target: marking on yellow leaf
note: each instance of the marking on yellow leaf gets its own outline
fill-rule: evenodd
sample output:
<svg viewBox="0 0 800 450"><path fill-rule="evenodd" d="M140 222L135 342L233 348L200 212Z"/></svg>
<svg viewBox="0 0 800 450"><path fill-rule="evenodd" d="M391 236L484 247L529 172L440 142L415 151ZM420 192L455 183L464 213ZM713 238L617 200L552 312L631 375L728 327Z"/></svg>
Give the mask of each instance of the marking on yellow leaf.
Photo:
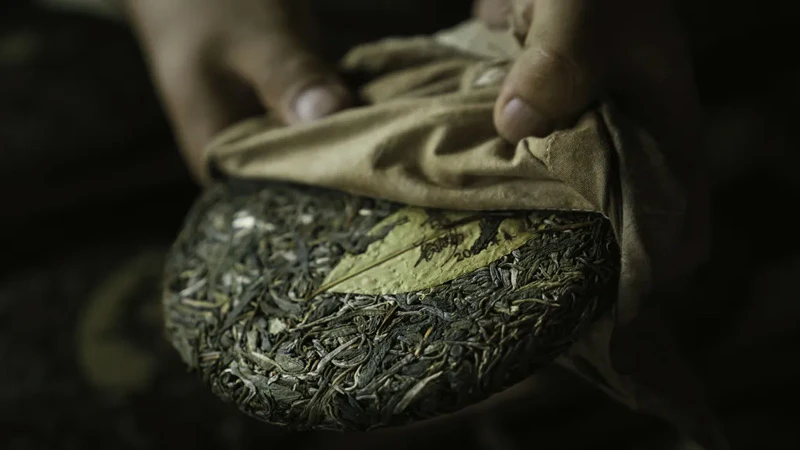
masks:
<svg viewBox="0 0 800 450"><path fill-rule="evenodd" d="M438 226L424 210L417 208L405 208L385 219L373 229L374 233L394 223L398 223L385 238L371 244L364 253L357 255L346 255L325 279L318 292L353 293L371 295L386 295L420 291L440 285L491 263L527 243L538 231L534 229L528 229L523 219L511 217L502 220L490 244L473 255L470 250L481 236L481 217L469 213L455 212L445 213L444 217L450 225L444 227Z"/></svg>

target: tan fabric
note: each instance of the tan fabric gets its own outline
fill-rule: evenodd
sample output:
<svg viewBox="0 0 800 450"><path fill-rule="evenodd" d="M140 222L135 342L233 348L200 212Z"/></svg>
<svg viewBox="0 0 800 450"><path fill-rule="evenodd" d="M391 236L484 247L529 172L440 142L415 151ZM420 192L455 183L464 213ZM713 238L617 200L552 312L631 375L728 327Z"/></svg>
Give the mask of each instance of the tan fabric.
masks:
<svg viewBox="0 0 800 450"><path fill-rule="evenodd" d="M417 206L477 210L518 209L598 210L610 218L623 254L618 306L562 362L587 376L587 369L574 361L587 360L608 384L607 391L630 406L652 410L690 429L706 419L700 399L690 399L698 408L672 405L674 392L686 393L693 377L675 375L684 368L674 351L659 349L657 368L645 374L636 366L626 375L616 368L610 346L647 353L654 350L627 343L611 343L615 330L653 328L645 325L631 326L652 287L667 284L691 270L706 254L693 240L702 232L691 212L688 186L683 181L693 177L677 168L648 134L606 104L586 113L573 127L544 139L528 138L513 146L497 136L492 119L493 104L508 63L521 49L510 34L490 32L477 23L468 23L430 38L392 39L354 49L343 61L344 70L367 73L372 80L361 91L367 106L346 111L312 124L287 128L278 127L270 118L255 118L224 131L208 148L209 162L226 176L256 179L275 179L327 187L361 195L384 198ZM618 333L636 341L636 332Z"/></svg>

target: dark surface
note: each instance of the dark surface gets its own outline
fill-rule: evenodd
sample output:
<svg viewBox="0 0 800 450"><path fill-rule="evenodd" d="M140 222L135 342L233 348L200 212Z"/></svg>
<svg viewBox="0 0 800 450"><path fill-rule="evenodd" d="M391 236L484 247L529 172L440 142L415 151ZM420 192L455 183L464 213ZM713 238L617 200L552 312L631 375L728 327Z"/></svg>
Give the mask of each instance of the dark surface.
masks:
<svg viewBox="0 0 800 450"><path fill-rule="evenodd" d="M177 153L172 147L169 129L154 94L135 42L129 32L118 24L80 15L23 10L15 14L4 15L0 35L0 217L0 241L4 254L0 268L22 267L28 262L41 260L42 255L58 251L81 240L114 236L121 229L167 233L175 227L196 192ZM164 192L168 192L171 204L164 203Z"/></svg>
<svg viewBox="0 0 800 450"><path fill-rule="evenodd" d="M518 390L458 416L408 429L389 430L367 435L285 434L250 420L213 398L183 367L177 355L164 343L158 319L158 260L172 240L196 192L172 148L165 123L149 115L155 98L148 96L141 112L114 110L106 113L138 122L113 121L104 139L79 140L82 117L105 117L96 111L74 112L73 134L54 134L49 140L36 136L41 149L79 148L93 141L92 151L130 157L142 165L128 165L131 176L110 175L104 179L92 179L92 171L56 170L59 184L40 174L44 166L28 164L35 172L0 176L0 449L84 449L96 444L119 449L199 448L232 450L270 446L300 449L444 448L505 450L528 449L669 449L674 435L658 421L631 414L561 371L546 374ZM756 73L773 94L758 101L755 116L769 118L769 127L746 130L736 122L718 124L726 137L710 149L728 158L735 147L746 154L737 159L739 166L718 186L715 198L714 258L706 282L687 303L681 322L682 340L696 369L711 390L734 449L800 449L795 409L800 373L794 360L799 346L797 284L800 274L800 244L792 211L800 195L795 173L798 151L796 132L797 71L785 78L770 78L756 70L739 71L742 49L732 45L726 65L709 62L717 71L705 71L703 86L717 86L712 100L731 99L730 88L757 91L750 75ZM37 100L37 89L64 85L67 72L80 81L80 57L68 57L49 67L40 83L0 94L0 159L25 129L5 126L20 107L31 119L52 117L48 98ZM113 95L149 92L140 60L124 30L89 19L76 19L83 31L96 26L97 36L77 29L76 36L107 49L116 41L129 52L132 84ZM148 371L117 364L105 368L86 354L123 341L157 362ZM0 9L0 35L5 36L22 18ZM109 293L102 284L119 285L113 274L128 272L132 287ZM101 307L120 303L128 314L117 320ZM36 147L22 143L22 153L48 164ZM98 96L98 100L76 103L101 109L115 106ZM0 80L23 80L5 65L1 65ZM3 159L0 172L19 167ZM92 82L71 89L103 89ZM125 265L142 257L140 267ZM18 98L12 108L6 98ZM92 334L95 324L106 325ZM98 321L84 319L97 313Z"/></svg>

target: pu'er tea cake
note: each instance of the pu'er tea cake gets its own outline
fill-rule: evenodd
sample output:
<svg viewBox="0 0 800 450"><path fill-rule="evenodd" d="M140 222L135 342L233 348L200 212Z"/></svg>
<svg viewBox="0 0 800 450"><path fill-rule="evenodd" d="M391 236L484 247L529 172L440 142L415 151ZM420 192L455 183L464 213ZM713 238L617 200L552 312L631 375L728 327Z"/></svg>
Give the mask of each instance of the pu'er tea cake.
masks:
<svg viewBox="0 0 800 450"><path fill-rule="evenodd" d="M200 373L216 394L257 419L295 429L364 430L412 422L455 411L519 382L566 350L613 300L619 271L619 255L609 223L602 215L589 213L519 212L458 212L422 209L316 188L279 184L220 185L208 189L192 210L168 260L164 298L168 336L187 364Z"/></svg>

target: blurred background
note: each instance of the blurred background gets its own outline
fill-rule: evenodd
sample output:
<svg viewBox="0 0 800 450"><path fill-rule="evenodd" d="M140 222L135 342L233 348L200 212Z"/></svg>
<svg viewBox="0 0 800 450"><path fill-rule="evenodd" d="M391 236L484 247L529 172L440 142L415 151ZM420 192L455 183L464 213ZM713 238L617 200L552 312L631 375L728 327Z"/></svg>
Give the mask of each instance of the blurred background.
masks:
<svg viewBox="0 0 800 450"><path fill-rule="evenodd" d="M182 165L135 41L111 1L0 1L0 449L82 449L101 444L118 449L247 449L262 446L297 449L458 448L463 450L570 449L692 449L660 421L626 411L569 374L553 369L477 407L418 426L359 435L320 433L286 433L251 420L216 399L184 366L163 338L160 321L161 261L198 191ZM795 363L800 342L800 241L793 209L800 203L798 138L800 79L790 17L776 13L724 35L712 32L721 10L709 8L691 16L701 94L709 116L708 158L713 184L714 243L712 260L692 298L675 299L682 345L701 378L706 382L734 449L798 449L800 444L795 398L800 400L800 365ZM315 0L327 32L329 58L336 58L352 45L386 36L431 33L469 17L469 0L439 0L434 10L425 1ZM732 8L745 18L747 10Z"/></svg>

